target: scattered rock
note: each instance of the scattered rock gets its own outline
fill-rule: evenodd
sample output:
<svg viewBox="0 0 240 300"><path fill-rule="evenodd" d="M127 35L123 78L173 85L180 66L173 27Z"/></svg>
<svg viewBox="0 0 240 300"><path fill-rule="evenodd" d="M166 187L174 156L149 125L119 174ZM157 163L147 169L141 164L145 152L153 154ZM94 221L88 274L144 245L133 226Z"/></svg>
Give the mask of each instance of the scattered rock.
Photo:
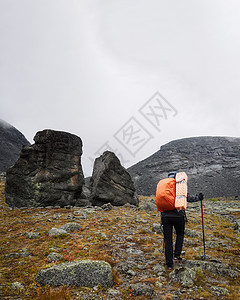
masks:
<svg viewBox="0 0 240 300"><path fill-rule="evenodd" d="M163 285L160 281L156 281L155 284L156 287L160 289L164 286Z"/></svg>
<svg viewBox="0 0 240 300"><path fill-rule="evenodd" d="M171 282L175 283L179 283L184 287L189 287L193 285L196 278L196 274L195 271L187 267L179 267L181 268L177 268L172 272L169 275Z"/></svg>
<svg viewBox="0 0 240 300"><path fill-rule="evenodd" d="M139 255L143 254L143 251L136 249L131 248L127 248L126 251L126 253L133 255Z"/></svg>
<svg viewBox="0 0 240 300"><path fill-rule="evenodd" d="M106 239L107 237L107 235L106 234L99 231L97 233L96 231L96 236L100 238L101 239Z"/></svg>
<svg viewBox="0 0 240 300"><path fill-rule="evenodd" d="M51 236L57 236L66 235L69 233L65 230L60 228L53 228L49 230L48 235Z"/></svg>
<svg viewBox="0 0 240 300"><path fill-rule="evenodd" d="M23 249L19 251L21 252L16 252L7 254L4 256L14 258L26 257L31 255L29 251L27 249L23 248Z"/></svg>
<svg viewBox="0 0 240 300"><path fill-rule="evenodd" d="M60 248L56 247L52 247L48 249L50 250L48 251L56 252L60 251Z"/></svg>
<svg viewBox="0 0 240 300"><path fill-rule="evenodd" d="M113 289L109 289L108 292L109 298L107 299L111 300L109 299L114 299L114 300L116 299L121 300L121 292L119 290Z"/></svg>
<svg viewBox="0 0 240 300"><path fill-rule="evenodd" d="M148 221L144 219L139 217L138 215L136 218L136 222L138 223L142 223L147 224L148 222Z"/></svg>
<svg viewBox="0 0 240 300"><path fill-rule="evenodd" d="M113 209L113 205L112 207L111 203L107 203L101 206L101 208L105 211L109 211Z"/></svg>
<svg viewBox="0 0 240 300"><path fill-rule="evenodd" d="M194 237L192 238L197 237L199 237L197 238L202 237L202 234L200 232L186 228L185 231L185 235L190 237Z"/></svg>
<svg viewBox="0 0 240 300"><path fill-rule="evenodd" d="M60 260L62 256L63 255L58 254L60 253L53 252L51 253L47 256L47 260L50 262L55 262Z"/></svg>
<svg viewBox="0 0 240 300"><path fill-rule="evenodd" d="M124 262L122 263L120 263L119 268L120 272L123 274L127 274L127 272L131 269L132 265L128 263Z"/></svg>
<svg viewBox="0 0 240 300"><path fill-rule="evenodd" d="M136 272L132 270L128 270L127 273L128 275L132 276L136 276Z"/></svg>
<svg viewBox="0 0 240 300"><path fill-rule="evenodd" d="M210 288L210 291L217 295L218 296L225 296L229 295L229 290L225 288L221 287L213 286Z"/></svg>
<svg viewBox="0 0 240 300"><path fill-rule="evenodd" d="M150 200L152 201L149 201L140 206L139 205L139 210L141 211L145 210L144 211L148 212L157 211L157 209L156 205L155 200Z"/></svg>
<svg viewBox="0 0 240 300"><path fill-rule="evenodd" d="M34 239L40 237L40 233L32 232L26 232L22 235L26 236L26 238L30 239Z"/></svg>
<svg viewBox="0 0 240 300"><path fill-rule="evenodd" d="M158 276L160 276L164 274L165 273L166 273L165 267L159 264L158 264L153 267L154 273Z"/></svg>
<svg viewBox="0 0 240 300"><path fill-rule="evenodd" d="M137 209L136 206L128 203L127 203L123 205L123 207L128 208L135 209L136 210Z"/></svg>
<svg viewBox="0 0 240 300"><path fill-rule="evenodd" d="M20 291L21 290L25 287L24 286L23 284L16 281L17 282L12 283L11 285L11 289L14 290Z"/></svg>
<svg viewBox="0 0 240 300"><path fill-rule="evenodd" d="M225 264L217 262L194 260L187 260L185 263L186 266L193 269L196 268L201 268L202 270L206 270L212 273L220 275L226 277L236 278L240 276L240 272L238 269L232 268Z"/></svg>
<svg viewBox="0 0 240 300"><path fill-rule="evenodd" d="M51 130L44 130L37 133L34 138L35 144L23 147L19 157L14 166L7 170L6 175L6 202L12 207L21 207L58 206L63 207L67 205L75 205L76 201L81 198L82 187L84 183L84 180L81 163L82 147L82 142L80 138L69 133Z"/></svg>
<svg viewBox="0 0 240 300"><path fill-rule="evenodd" d="M129 174L126 170L121 164L119 160L114 153L109 151L105 151L100 157L95 160L93 172L92 176L90 180L91 200L93 205L101 206L107 203L117 206L121 206L127 203L129 203L137 206L139 201L136 194L134 184Z"/></svg>
<svg viewBox="0 0 240 300"><path fill-rule="evenodd" d="M234 226L234 230L238 230L236 231L240 232L240 220L238 220L240 219L236 220Z"/></svg>
<svg viewBox="0 0 240 300"><path fill-rule="evenodd" d="M163 234L163 232L162 227L160 223L153 223L152 227L152 231L155 232L159 234Z"/></svg>
<svg viewBox="0 0 240 300"><path fill-rule="evenodd" d="M85 212L81 211L74 211L73 213L75 217L76 215L78 219L87 219L87 214Z"/></svg>
<svg viewBox="0 0 240 300"><path fill-rule="evenodd" d="M96 212L95 208L91 207L86 207L88 208L84 208L84 212L88 214L92 214L96 213Z"/></svg>
<svg viewBox="0 0 240 300"><path fill-rule="evenodd" d="M219 243L220 242L213 241L209 241L207 244L207 248L212 249L218 248L220 246Z"/></svg>
<svg viewBox="0 0 240 300"><path fill-rule="evenodd" d="M78 223L72 222L70 223L68 223L60 227L60 229L62 229L69 233L71 232L78 231L79 231L81 227Z"/></svg>
<svg viewBox="0 0 240 300"><path fill-rule="evenodd" d="M37 282L42 285L58 286L65 285L75 286L90 287L100 286L109 288L113 286L113 278L111 266L107 262L101 261L82 260L69 263L65 263L61 264L45 269L39 271L36 277Z"/></svg>
<svg viewBox="0 0 240 300"><path fill-rule="evenodd" d="M154 293L154 291L152 287L144 283L138 283L130 285L130 289L132 290L132 296L143 296L152 297Z"/></svg>

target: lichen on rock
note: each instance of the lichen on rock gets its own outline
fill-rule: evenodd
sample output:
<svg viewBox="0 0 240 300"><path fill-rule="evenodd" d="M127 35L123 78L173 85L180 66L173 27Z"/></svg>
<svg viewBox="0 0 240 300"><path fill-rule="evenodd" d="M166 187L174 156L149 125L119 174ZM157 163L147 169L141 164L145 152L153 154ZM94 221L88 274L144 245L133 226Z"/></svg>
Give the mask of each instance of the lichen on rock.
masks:
<svg viewBox="0 0 240 300"><path fill-rule="evenodd" d="M48 268L39 271L36 277L37 282L42 285L58 286L65 285L76 286L89 287L100 286L109 288L113 286L113 279L112 268L108 263L104 261L100 261L82 260L68 263L64 263Z"/></svg>

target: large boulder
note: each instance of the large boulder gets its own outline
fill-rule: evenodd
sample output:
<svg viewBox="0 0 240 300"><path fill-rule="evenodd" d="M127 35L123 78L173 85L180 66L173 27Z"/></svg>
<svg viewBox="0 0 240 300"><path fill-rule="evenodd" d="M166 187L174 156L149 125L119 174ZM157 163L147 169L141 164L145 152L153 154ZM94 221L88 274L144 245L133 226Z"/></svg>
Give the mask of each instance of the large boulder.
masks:
<svg viewBox="0 0 240 300"><path fill-rule="evenodd" d="M113 284L113 278L112 269L109 263L104 261L100 261L82 260L68 263L64 263L48 268L39 271L36 277L37 282L42 285L58 286L65 285L75 286L90 287L94 287L100 285L100 286L110 288Z"/></svg>
<svg viewBox="0 0 240 300"><path fill-rule="evenodd" d="M58 206L75 205L78 198L81 198L82 188L84 180L81 163L82 147L82 142L80 138L72 134L60 131L46 130L37 133L34 138L35 144L23 147L23 148L17 161L13 167L7 170L6 175L6 203L13 207L21 207Z"/></svg>
<svg viewBox="0 0 240 300"><path fill-rule="evenodd" d="M119 206L129 203L137 206L139 201L136 193L134 184L130 175L126 170L121 164L119 160L114 153L109 151L105 151L102 155L95 160L93 172L92 176L90 180L91 200L93 205L101 206L106 203L111 203L112 205Z"/></svg>

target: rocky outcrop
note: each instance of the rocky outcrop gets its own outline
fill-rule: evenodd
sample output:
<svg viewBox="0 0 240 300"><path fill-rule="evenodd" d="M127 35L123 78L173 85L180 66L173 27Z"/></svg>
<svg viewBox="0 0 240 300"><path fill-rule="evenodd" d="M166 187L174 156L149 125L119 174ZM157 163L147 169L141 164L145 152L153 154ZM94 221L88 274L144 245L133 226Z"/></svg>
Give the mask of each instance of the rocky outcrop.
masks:
<svg viewBox="0 0 240 300"><path fill-rule="evenodd" d="M134 205L138 205L138 199L136 195L135 190L134 184L130 175L126 170L121 164L119 160L113 152L105 151L100 157L95 160L93 172L92 176L90 180L91 200L93 205L102 206L103 204L110 203L116 206L120 206L129 203Z"/></svg>
<svg viewBox="0 0 240 300"><path fill-rule="evenodd" d="M13 207L35 207L58 206L62 207L68 205L74 205L81 198L82 188L84 180L81 163L82 147L82 142L80 138L69 133L59 131L45 130L38 132L34 138L35 144L23 147L23 148L17 161L13 167L7 170L6 175L6 203Z"/></svg>
<svg viewBox="0 0 240 300"><path fill-rule="evenodd" d="M143 195L154 195L156 191L156 187L159 180L167 177L168 172L175 170L178 171L185 171L188 175L189 180L188 183L189 192L192 194L203 192L206 197L211 197L234 196L240 195L240 187L239 183L240 177L240 138L220 137L195 137L193 138L187 138L173 141L161 147L159 151L146 159L129 168L128 170L134 181L138 194Z"/></svg>
<svg viewBox="0 0 240 300"><path fill-rule="evenodd" d="M206 270L209 272L220 275L220 276L234 278L239 278L240 274L240 270L232 267L230 267L226 264L219 262L209 261L211 262L205 261L198 261L188 260L185 265L187 265L185 266L192 269L196 269Z"/></svg>
<svg viewBox="0 0 240 300"><path fill-rule="evenodd" d="M100 286L109 288L113 286L113 281L112 268L108 263L104 261L99 261L83 260L69 263L64 263L45 269L39 271L37 275L36 280L39 284L46 285L55 286L68 285L72 286L93 287L100 285Z"/></svg>
<svg viewBox="0 0 240 300"><path fill-rule="evenodd" d="M4 121L0 119L0 171L4 172L15 163L18 158L18 157L23 145L28 145L30 144L28 140L24 137L24 135L11 125Z"/></svg>

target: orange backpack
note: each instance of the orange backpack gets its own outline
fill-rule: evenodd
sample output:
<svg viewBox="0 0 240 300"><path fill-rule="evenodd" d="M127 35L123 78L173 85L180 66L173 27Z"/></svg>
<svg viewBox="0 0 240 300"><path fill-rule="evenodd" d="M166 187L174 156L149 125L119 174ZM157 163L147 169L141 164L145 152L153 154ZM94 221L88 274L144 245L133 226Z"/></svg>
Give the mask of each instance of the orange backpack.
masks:
<svg viewBox="0 0 240 300"><path fill-rule="evenodd" d="M158 211L162 212L175 209L176 187L176 179L174 178L167 178L160 180L158 183L156 193L156 204Z"/></svg>
<svg viewBox="0 0 240 300"><path fill-rule="evenodd" d="M161 212L163 212L176 209L179 210L185 210L187 206L187 182L188 178L186 173L184 172L180 172L176 174L176 179L174 178L168 178L160 180L157 186L156 195L156 203L157 209Z"/></svg>

